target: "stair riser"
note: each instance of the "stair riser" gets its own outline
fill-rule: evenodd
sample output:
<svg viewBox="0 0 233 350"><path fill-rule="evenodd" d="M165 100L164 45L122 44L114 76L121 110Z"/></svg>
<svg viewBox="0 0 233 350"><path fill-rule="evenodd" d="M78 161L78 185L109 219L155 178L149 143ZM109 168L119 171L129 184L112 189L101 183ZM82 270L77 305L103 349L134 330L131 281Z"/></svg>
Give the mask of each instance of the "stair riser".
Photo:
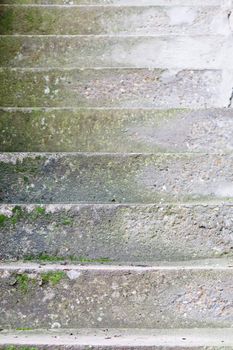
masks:
<svg viewBox="0 0 233 350"><path fill-rule="evenodd" d="M75 151L92 152L149 152L153 153L158 151L165 152L231 152L233 148L233 113L232 109L190 111L190 110L93 110L37 109L33 110L7 109L0 109L0 151L17 151L22 152L26 151L41 152L71 152Z"/></svg>
<svg viewBox="0 0 233 350"><path fill-rule="evenodd" d="M177 6L190 6L195 7L216 6L229 7L230 1L228 0L195 0L195 2L192 0L133 0L2 0L1 3L4 4L52 4L71 5L69 6L76 5L93 5L106 6L110 5L117 6L121 5L122 6L172 6L170 7Z"/></svg>
<svg viewBox="0 0 233 350"><path fill-rule="evenodd" d="M83 7L79 8L31 7L19 7L2 6L0 9L1 16L0 23L0 33L3 34L117 34L131 34L135 35L144 34L187 34L221 34L229 31L227 12L219 7L193 7L180 9L173 7L148 7L138 6L118 8L114 7Z"/></svg>
<svg viewBox="0 0 233 350"><path fill-rule="evenodd" d="M1 89L0 106L5 107L100 107L144 108L142 107L180 108L189 106L189 108L216 107L224 107L229 104L229 100L232 90L231 72L224 73L218 70L182 71L177 72L166 70L130 69L107 69L95 70L91 69L81 70L19 70L2 69L0 72Z"/></svg>
<svg viewBox="0 0 233 350"><path fill-rule="evenodd" d="M145 206L139 205L100 205L62 206L50 205L42 207L32 205L22 206L9 206L1 205L0 212L2 219L0 237L0 260L7 259L42 259L51 261L71 259L77 262L84 261L97 261L107 257L109 262L132 262L175 261L210 258L233 255L232 222L230 218L233 217L233 207L221 205L159 205L149 205Z"/></svg>
<svg viewBox="0 0 233 350"><path fill-rule="evenodd" d="M58 270L43 273L43 268L35 271L31 270L29 274L22 269L18 271L14 270L3 270L0 277L1 285L1 303L0 326L4 328L16 328L21 327L44 328L58 327L67 328L101 327L132 328L175 328L210 327L231 327L233 320L233 304L232 283L233 269L213 270L188 270L176 269L168 270L164 269L149 271L131 270L127 271L109 270L75 270L67 271L57 274Z"/></svg>
<svg viewBox="0 0 233 350"><path fill-rule="evenodd" d="M85 350L89 349L96 350L149 350L186 350L187 348L183 346L172 346L166 347L158 345L159 346L153 345L145 346L143 345L139 347L137 346L132 346L128 345L124 346L120 345L120 346L116 345L110 346L112 345L103 345L105 346L97 345L89 345L88 343L84 345L43 345L41 346L36 343L30 343L28 348L23 347L15 341L11 343L14 347L10 349L9 345L4 346L0 346L0 350L58 350ZM232 350L232 345L223 347L219 345L220 346L188 346L188 350Z"/></svg>
<svg viewBox="0 0 233 350"><path fill-rule="evenodd" d="M233 156L182 154L184 155L162 154L153 156L133 155L90 155L80 154L74 155L59 154L47 155L41 154L28 155L6 154L1 156L0 170L1 178L1 202L6 203L73 203L77 202L102 203L110 203L115 202L146 203L170 201L189 201L198 200L233 199L232 178Z"/></svg>
<svg viewBox="0 0 233 350"><path fill-rule="evenodd" d="M92 37L88 36L84 37L49 37L47 36L35 37L4 36L0 37L1 65L15 67L30 67L34 68L41 67L50 67L67 68L74 67L78 68L86 67L90 68L95 67L138 67L182 69L218 69L233 68L233 64L231 58L233 55L233 46L231 42L222 36L177 36L152 38L148 37L133 38L119 37Z"/></svg>

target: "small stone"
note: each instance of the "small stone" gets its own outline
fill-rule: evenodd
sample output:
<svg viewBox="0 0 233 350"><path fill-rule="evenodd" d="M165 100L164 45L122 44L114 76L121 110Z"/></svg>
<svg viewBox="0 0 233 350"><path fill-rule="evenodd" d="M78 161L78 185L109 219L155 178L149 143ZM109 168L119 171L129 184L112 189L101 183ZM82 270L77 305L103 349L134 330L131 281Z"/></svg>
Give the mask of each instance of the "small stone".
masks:
<svg viewBox="0 0 233 350"><path fill-rule="evenodd" d="M80 278L78 277L82 274L78 271L74 270L69 270L71 271L67 271L67 275L69 279L74 280L78 278Z"/></svg>

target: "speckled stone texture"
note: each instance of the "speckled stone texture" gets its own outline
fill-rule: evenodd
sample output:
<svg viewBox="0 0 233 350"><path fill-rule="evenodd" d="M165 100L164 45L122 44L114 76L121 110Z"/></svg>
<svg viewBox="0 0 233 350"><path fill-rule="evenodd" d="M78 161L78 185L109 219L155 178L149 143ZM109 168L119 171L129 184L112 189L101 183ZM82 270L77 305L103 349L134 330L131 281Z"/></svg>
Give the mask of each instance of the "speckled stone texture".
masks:
<svg viewBox="0 0 233 350"><path fill-rule="evenodd" d="M153 37L141 36L137 37L123 36L69 36L26 36L4 36L0 37L0 46L2 66L33 68L64 67L69 68L90 67L126 67L133 68L137 67L142 68L149 67L171 69L200 69L208 67L210 69L233 68L233 64L231 58L233 54L233 44L230 39L226 41L225 37L221 35L211 36L159 36ZM175 50L177 50L177 54L173 55ZM217 54L212 56L214 50Z"/></svg>
<svg viewBox="0 0 233 350"><path fill-rule="evenodd" d="M112 329L103 329L62 329L44 330L43 333L39 330L13 331L2 331L0 341L0 349L4 349L7 344L28 345L33 345L33 349L58 349L87 350L87 344L89 349L97 350L108 350L112 349L119 350L136 350L140 349L145 350L183 350L188 348L190 350L232 350L231 345L233 338L231 329L214 329L214 334L212 329L148 329L137 329L135 334L135 329Z"/></svg>
<svg viewBox="0 0 233 350"><path fill-rule="evenodd" d="M110 267L84 268L66 266L54 268L24 268L23 266L1 267L0 277L1 285L0 308L1 306L0 323L1 328L17 328L21 327L44 328L58 327L67 328L103 327L142 328L162 328L231 327L233 320L233 298L231 282L233 277L232 262L216 268L210 267L179 267L142 268Z"/></svg>
<svg viewBox="0 0 233 350"><path fill-rule="evenodd" d="M42 259L59 260L88 261L93 262L102 260L111 263L151 263L155 261L173 261L212 258L224 256L233 257L233 236L232 225L233 209L232 205L221 205L217 204L207 205L200 204L194 205L118 205L114 204L106 205L95 205L48 205L44 206L28 205L23 206L7 205L0 206L0 215L2 219L0 234L0 259Z"/></svg>
<svg viewBox="0 0 233 350"><path fill-rule="evenodd" d="M225 88L225 80L228 79L221 70L194 70L173 71L157 69L81 69L46 69L48 70L0 69L1 90L0 103L1 107L10 107L14 106L23 107L32 107L36 106L43 107L121 107L127 108L134 107L143 108L147 107L176 108L189 106L190 108L213 107L224 107L229 101L229 97L230 93L229 88Z"/></svg>

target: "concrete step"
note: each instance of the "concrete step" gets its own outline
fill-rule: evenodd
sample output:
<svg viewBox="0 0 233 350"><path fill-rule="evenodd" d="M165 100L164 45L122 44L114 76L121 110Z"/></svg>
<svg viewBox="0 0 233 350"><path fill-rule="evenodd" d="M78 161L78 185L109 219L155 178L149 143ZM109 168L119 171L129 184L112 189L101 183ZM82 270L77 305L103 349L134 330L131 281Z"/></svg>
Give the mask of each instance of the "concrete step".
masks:
<svg viewBox="0 0 233 350"><path fill-rule="evenodd" d="M233 209L232 204L222 204L214 203L206 205L202 204L165 204L158 205L118 205L114 204L74 205L0 205L0 260L24 259L26 261L36 260L40 262L69 261L91 263L119 263L123 262L128 263L149 263L157 261L177 261L197 259L215 258L223 256L232 257L233 253L232 225Z"/></svg>
<svg viewBox="0 0 233 350"><path fill-rule="evenodd" d="M53 153L49 154L41 153L2 153L0 159L1 203L75 203L79 202L90 203L162 203L168 201L198 201L202 200L208 202L214 199L228 200L232 202L233 196L232 174L233 164L233 155L181 154L158 154L154 155L132 154L98 154L75 153L71 154Z"/></svg>
<svg viewBox="0 0 233 350"><path fill-rule="evenodd" d="M0 264L0 276L1 288L0 303L1 307L0 320L0 328L80 328L106 328L197 328L208 327L224 328L232 327L233 317L233 299L232 288L233 268L232 261L226 260L219 260L212 262L161 264L152 267L130 266L109 266L98 265L88 266L51 264L45 265L16 263Z"/></svg>
<svg viewBox="0 0 233 350"><path fill-rule="evenodd" d="M209 70L179 70L181 71L153 69L50 69L20 69L0 69L1 92L0 101L0 107L111 107L134 108L180 108L189 106L189 108L226 107L231 105L232 97L232 85L233 71Z"/></svg>
<svg viewBox="0 0 233 350"><path fill-rule="evenodd" d="M1 15L0 22L0 33L3 34L115 34L117 33L134 35L143 34L201 34L225 34L230 32L228 14L229 10L218 6L205 6L195 7L190 6L186 8L151 6L124 6L118 7L104 6L100 7L90 6L77 7L41 6L23 6L1 5L0 10Z"/></svg>
<svg viewBox="0 0 233 350"><path fill-rule="evenodd" d="M233 109L219 109L191 110L183 109L163 110L89 109L55 109L31 108L26 109L16 108L1 108L0 113L0 151L57 152L70 152L74 151L87 152L177 152L233 152Z"/></svg>
<svg viewBox="0 0 233 350"><path fill-rule="evenodd" d="M45 330L21 331L2 331L0 341L0 349L8 349L12 346L10 349L15 349L21 346L24 349L30 350L32 345L34 350L44 349L57 350L68 349L85 350L89 348L96 350L110 349L121 350L125 349L134 350L138 349L149 350L153 349L156 350L166 349L213 350L231 350L233 347L232 327L227 329L176 329L172 330L168 329L161 330L155 329L148 330L144 329L105 329L101 330L97 329ZM30 346L30 348L25 348L25 346Z"/></svg>
<svg viewBox="0 0 233 350"><path fill-rule="evenodd" d="M128 68L137 67L142 68L187 69L229 69L233 68L232 58L233 54L233 41L231 37L227 39L223 36L187 36L127 37L118 36L114 37L94 36L14 36L0 36L1 66L20 67L45 68L54 67L60 68L64 67L68 68L117 67L124 67Z"/></svg>

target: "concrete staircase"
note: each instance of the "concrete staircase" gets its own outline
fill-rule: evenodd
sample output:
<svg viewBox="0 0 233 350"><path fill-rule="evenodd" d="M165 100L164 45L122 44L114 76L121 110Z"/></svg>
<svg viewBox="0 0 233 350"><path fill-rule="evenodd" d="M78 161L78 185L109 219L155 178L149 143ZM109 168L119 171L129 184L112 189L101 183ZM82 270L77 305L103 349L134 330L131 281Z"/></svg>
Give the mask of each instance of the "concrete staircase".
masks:
<svg viewBox="0 0 233 350"><path fill-rule="evenodd" d="M0 12L0 249L0 349L13 350L62 349L97 350L166 350L233 350L233 110L233 3L221 0L1 0Z"/></svg>

